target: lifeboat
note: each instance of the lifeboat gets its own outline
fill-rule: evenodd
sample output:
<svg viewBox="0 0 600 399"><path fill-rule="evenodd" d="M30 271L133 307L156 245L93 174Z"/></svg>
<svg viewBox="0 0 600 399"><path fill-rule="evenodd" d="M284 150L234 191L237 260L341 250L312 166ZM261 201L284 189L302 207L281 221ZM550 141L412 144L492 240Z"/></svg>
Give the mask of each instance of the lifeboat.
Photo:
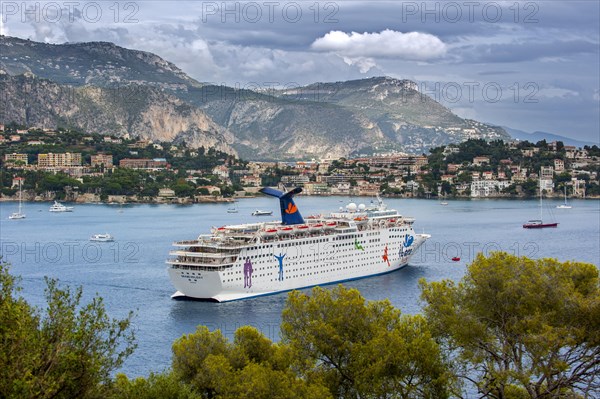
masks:
<svg viewBox="0 0 600 399"><path fill-rule="evenodd" d="M286 227L282 227L277 230L277 234L281 235L285 235L290 234L293 232L293 228L289 226L284 226Z"/></svg>
<svg viewBox="0 0 600 399"><path fill-rule="evenodd" d="M213 228L213 233L220 234L224 234L227 230L225 226L221 226L223 227Z"/></svg>
<svg viewBox="0 0 600 399"><path fill-rule="evenodd" d="M297 226L296 227L296 231L301 233L309 231L309 226L307 225L299 225Z"/></svg>
<svg viewBox="0 0 600 399"><path fill-rule="evenodd" d="M314 232L322 230L323 226L323 224L319 223L317 224L315 224L309 225L309 231Z"/></svg>
<svg viewBox="0 0 600 399"><path fill-rule="evenodd" d="M262 231L261 234L264 236L271 236L275 235L278 231L277 229L270 228Z"/></svg>
<svg viewBox="0 0 600 399"><path fill-rule="evenodd" d="M336 227L336 223L334 222L327 222L326 224L325 222L324 228L327 229L332 229Z"/></svg>

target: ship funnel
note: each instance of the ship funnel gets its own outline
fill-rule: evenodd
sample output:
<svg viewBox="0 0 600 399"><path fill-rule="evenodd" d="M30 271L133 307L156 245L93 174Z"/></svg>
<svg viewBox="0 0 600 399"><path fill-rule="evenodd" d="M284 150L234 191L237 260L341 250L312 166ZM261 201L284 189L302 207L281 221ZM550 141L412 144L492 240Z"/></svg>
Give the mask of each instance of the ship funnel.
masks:
<svg viewBox="0 0 600 399"><path fill-rule="evenodd" d="M293 200L293 196L302 192L302 188L298 187L285 193L281 191L268 187L266 187L259 190L261 193L278 198L280 202L282 224L287 225L301 224L305 223L298 209Z"/></svg>

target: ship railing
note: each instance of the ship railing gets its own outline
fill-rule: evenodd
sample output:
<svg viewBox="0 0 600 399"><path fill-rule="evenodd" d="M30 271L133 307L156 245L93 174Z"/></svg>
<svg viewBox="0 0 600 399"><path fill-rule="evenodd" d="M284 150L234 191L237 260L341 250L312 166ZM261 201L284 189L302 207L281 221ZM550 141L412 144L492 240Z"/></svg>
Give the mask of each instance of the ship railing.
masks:
<svg viewBox="0 0 600 399"><path fill-rule="evenodd" d="M206 267L212 270L212 269L224 266L233 267L234 260L227 262L212 262L208 261L200 262L196 260L190 259L185 259L174 258L166 260L166 263L173 265L201 266Z"/></svg>
<svg viewBox="0 0 600 399"><path fill-rule="evenodd" d="M240 251L240 249L232 249L221 246L212 245L209 243L205 245L200 245L188 247L184 252L202 253L219 254L238 254ZM176 250L181 251L181 248Z"/></svg>
<svg viewBox="0 0 600 399"><path fill-rule="evenodd" d="M173 243L173 246L191 246L196 245L200 243L198 240L185 240L181 241L177 241Z"/></svg>
<svg viewBox="0 0 600 399"><path fill-rule="evenodd" d="M222 250L233 250L240 249L248 245L250 241L246 240L227 239L218 241L214 240L202 240L182 241L174 242L173 246L181 247L200 248L211 248L217 251Z"/></svg>
<svg viewBox="0 0 600 399"><path fill-rule="evenodd" d="M220 259L231 257L237 257L241 251L235 251L229 252L225 251L217 252L200 252L177 250L169 251L169 255L176 256L200 257Z"/></svg>
<svg viewBox="0 0 600 399"><path fill-rule="evenodd" d="M182 262L196 264L200 264L209 266L214 265L219 265L224 264L233 263L237 260L237 256L231 256L224 258L197 257L190 256L180 256L174 259L177 261Z"/></svg>
<svg viewBox="0 0 600 399"><path fill-rule="evenodd" d="M217 267L210 267L198 265L175 264L168 261L166 263L170 264L172 269L182 270L201 271L206 271L213 272L222 271L233 268L233 265L224 265Z"/></svg>

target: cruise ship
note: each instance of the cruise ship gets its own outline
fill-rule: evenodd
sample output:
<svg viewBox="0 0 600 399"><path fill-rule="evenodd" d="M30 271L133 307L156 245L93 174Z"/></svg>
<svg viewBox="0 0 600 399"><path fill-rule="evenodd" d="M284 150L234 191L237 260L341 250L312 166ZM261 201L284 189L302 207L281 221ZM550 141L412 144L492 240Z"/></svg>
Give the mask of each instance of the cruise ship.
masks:
<svg viewBox="0 0 600 399"><path fill-rule="evenodd" d="M229 225L212 229L211 234L201 235L196 239L176 242L167 262L169 276L177 291L172 298L190 298L225 302L372 276L391 272L407 265L412 255L430 236L426 234L416 234L413 228L414 218L403 216L396 210L388 209L379 196L377 204L369 205L351 203L328 215L313 215L303 219L293 197L301 192L302 188L295 188L287 193L271 188L261 188L262 193L280 199L281 221Z"/></svg>

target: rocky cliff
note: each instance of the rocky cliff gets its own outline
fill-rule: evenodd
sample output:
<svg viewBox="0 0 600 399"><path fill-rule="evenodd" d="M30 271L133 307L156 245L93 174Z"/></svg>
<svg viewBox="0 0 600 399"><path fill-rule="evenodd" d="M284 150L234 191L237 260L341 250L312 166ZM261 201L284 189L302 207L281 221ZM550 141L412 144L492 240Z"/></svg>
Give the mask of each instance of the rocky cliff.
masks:
<svg viewBox="0 0 600 399"><path fill-rule="evenodd" d="M230 145L233 141L233 134L215 123L201 110L164 91L146 86L131 86L126 89L117 90L92 86L71 87L28 75L10 76L3 73L0 77L0 119L11 121L28 126L51 127L75 127L91 133L128 135L159 141L175 141L184 140L193 147L214 148L235 155L235 151Z"/></svg>

